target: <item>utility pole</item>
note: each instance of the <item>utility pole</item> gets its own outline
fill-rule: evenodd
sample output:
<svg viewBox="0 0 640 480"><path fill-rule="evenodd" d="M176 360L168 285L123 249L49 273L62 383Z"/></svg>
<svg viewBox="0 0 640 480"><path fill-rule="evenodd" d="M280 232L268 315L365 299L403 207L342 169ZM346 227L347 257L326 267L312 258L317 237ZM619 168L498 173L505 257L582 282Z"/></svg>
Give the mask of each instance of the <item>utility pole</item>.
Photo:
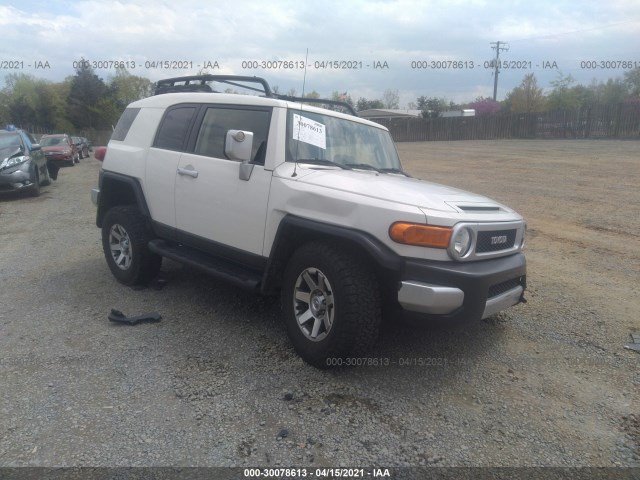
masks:
<svg viewBox="0 0 640 480"><path fill-rule="evenodd" d="M496 50L495 68L494 75L494 83L493 100L496 101L497 94L498 76L500 71L499 66L499 55L502 50L508 51L508 47L505 42L498 41L496 42L491 42L492 48Z"/></svg>

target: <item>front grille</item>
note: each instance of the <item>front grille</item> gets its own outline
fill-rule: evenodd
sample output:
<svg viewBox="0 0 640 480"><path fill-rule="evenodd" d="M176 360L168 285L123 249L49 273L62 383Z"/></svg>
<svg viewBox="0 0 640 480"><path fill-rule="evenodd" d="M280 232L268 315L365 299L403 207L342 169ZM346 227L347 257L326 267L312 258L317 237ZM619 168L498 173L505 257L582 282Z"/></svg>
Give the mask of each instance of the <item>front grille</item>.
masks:
<svg viewBox="0 0 640 480"><path fill-rule="evenodd" d="M522 277L511 279L494 285L489 288L488 294L488 298L492 298L508 291L522 284Z"/></svg>
<svg viewBox="0 0 640 480"><path fill-rule="evenodd" d="M477 234L477 241L476 252L479 253L495 252L512 248L515 242L517 230L513 229L511 230L479 231Z"/></svg>

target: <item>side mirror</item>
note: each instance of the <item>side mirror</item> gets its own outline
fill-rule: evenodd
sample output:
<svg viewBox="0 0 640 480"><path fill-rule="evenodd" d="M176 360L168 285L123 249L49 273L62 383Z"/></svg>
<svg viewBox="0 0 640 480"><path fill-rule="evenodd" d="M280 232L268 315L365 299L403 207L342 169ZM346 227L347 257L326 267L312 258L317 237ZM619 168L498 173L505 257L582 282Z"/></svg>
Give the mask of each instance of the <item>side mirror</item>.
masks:
<svg viewBox="0 0 640 480"><path fill-rule="evenodd" d="M241 161L239 172L239 178L242 180L249 180L254 166L253 164L249 164L251 158L253 143L253 132L238 130L229 130L226 135L225 144L225 154L229 159Z"/></svg>
<svg viewBox="0 0 640 480"><path fill-rule="evenodd" d="M41 148L40 144L32 144L31 146L31 150L33 151L37 151L42 149Z"/></svg>

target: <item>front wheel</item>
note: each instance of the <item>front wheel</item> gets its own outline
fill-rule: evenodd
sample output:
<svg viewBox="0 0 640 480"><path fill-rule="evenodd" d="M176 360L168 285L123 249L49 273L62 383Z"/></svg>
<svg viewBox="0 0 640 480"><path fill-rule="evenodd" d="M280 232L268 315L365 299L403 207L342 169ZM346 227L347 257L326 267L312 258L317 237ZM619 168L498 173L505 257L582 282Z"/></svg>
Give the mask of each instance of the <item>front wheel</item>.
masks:
<svg viewBox="0 0 640 480"><path fill-rule="evenodd" d="M35 197L36 197L40 196L41 190L40 183L40 179L36 166L36 169L32 183L32 184L29 188L29 192L30 196Z"/></svg>
<svg viewBox="0 0 640 480"><path fill-rule="evenodd" d="M139 213L137 208L129 206L120 206L109 209L104 218L102 228L102 241L105 257L110 270L117 280L126 285L145 284L152 280L157 274L161 266L162 257L150 252L147 245L151 237L145 217Z"/></svg>
<svg viewBox="0 0 640 480"><path fill-rule="evenodd" d="M43 169L45 176L44 180L42 183L42 185L47 186L51 184L51 176L47 167L45 165L45 168Z"/></svg>
<svg viewBox="0 0 640 480"><path fill-rule="evenodd" d="M308 363L319 368L352 364L351 359L364 353L372 347L377 339L381 320L380 293L375 273L365 261L352 252L332 243L314 242L300 247L292 256L287 266L283 279L282 300L283 315L288 334L297 353Z"/></svg>

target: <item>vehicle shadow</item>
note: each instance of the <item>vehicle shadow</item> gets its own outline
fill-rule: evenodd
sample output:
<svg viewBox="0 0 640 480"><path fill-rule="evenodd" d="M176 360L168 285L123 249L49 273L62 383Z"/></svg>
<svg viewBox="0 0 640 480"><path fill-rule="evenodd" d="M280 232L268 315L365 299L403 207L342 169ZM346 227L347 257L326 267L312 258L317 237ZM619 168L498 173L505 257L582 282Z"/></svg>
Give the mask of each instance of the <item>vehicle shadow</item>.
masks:
<svg viewBox="0 0 640 480"><path fill-rule="evenodd" d="M73 291L80 310L103 311L104 328L122 327L107 321L111 309L119 310L130 317L157 310L162 315L161 328L168 333L163 348L172 359L195 356L227 365L245 372L262 372L277 376L300 378L301 383L308 382L307 376L321 373L319 379L332 379L347 383L356 381L364 388L366 378L378 382L379 388L388 389L401 385L408 389L418 379L435 389L471 372L492 359L500 349L509 328L508 315L449 327L418 327L406 325L397 318L390 318L381 325L379 338L373 349L354 358L335 361L328 370L321 371L304 363L294 350L288 339L281 317L280 297L264 297L232 286L193 269L166 259L157 280L145 287L125 287L112 278L102 259L94 258L77 263L47 280L48 285L60 285L59 278L64 278L68 289L58 293L64 296ZM187 352L184 345L190 345Z"/></svg>
<svg viewBox="0 0 640 480"><path fill-rule="evenodd" d="M457 365L466 366L481 363L488 352L495 350L504 339L504 334L508 327L508 316L503 313L482 321L463 322L455 325L427 324L420 326L406 323L399 316L386 318L380 327L379 339L372 350L351 360L349 365L342 362L333 366L363 369L380 367L390 371L413 368L437 374L438 369L450 371ZM287 352L277 352L277 360L287 359L292 361L291 368L299 368L300 360L288 341L281 317L281 297L265 297L234 287L176 263L165 261L160 277L165 283L164 290L166 294L190 298L194 309L199 312L213 312L216 321L235 331L240 324L243 331L239 334L251 337L255 335L265 342L273 341ZM206 335L205 329L211 327L209 318L196 325L201 335ZM262 345L265 354L273 354L274 350L267 345ZM238 354L241 358L256 351L252 350ZM350 372L350 368L332 370Z"/></svg>
<svg viewBox="0 0 640 480"><path fill-rule="evenodd" d="M39 196L35 197L31 195L27 191L7 192L0 192L0 203L8 203L20 201L26 201L24 200L35 202L43 200L51 196L48 190L49 186L42 186Z"/></svg>

